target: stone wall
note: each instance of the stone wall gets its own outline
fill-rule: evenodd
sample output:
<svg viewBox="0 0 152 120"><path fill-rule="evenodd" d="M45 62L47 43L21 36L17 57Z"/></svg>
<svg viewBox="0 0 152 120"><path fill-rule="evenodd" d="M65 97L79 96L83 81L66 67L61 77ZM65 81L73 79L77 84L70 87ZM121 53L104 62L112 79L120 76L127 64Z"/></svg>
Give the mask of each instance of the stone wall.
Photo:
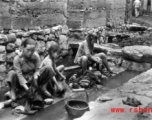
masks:
<svg viewBox="0 0 152 120"><path fill-rule="evenodd" d="M2 85L3 87L6 81L4 81L6 77L6 73L10 70L12 69L12 64L14 57L17 54L13 51L15 51L15 48L20 46L21 44L21 40L17 39L16 41L16 36L15 34L11 34L7 35L0 34L0 88Z"/></svg>

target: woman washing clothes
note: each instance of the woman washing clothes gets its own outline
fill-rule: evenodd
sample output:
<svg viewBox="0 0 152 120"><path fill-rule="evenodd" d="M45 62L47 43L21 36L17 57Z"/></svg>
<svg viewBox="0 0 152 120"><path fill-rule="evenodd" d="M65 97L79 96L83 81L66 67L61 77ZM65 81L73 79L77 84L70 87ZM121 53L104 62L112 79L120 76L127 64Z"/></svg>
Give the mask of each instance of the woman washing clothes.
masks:
<svg viewBox="0 0 152 120"><path fill-rule="evenodd" d="M74 62L82 66L83 75L86 72L88 64L91 63L97 63L98 65L103 64L106 68L109 73L112 74L114 73L110 68L107 61L106 55L103 53L94 54L94 43L96 43L97 39L97 33L93 31L89 31L85 41L82 42L79 46Z"/></svg>
<svg viewBox="0 0 152 120"><path fill-rule="evenodd" d="M8 73L7 80L10 90L7 94L10 98L10 100L4 102L4 107L6 104L6 106L16 102L19 99L25 97L23 98L27 98L26 103L27 104L24 104L27 111L27 112L30 111L31 105L36 98L42 96L41 98L43 104L44 99L50 97L51 97L48 93L48 91L46 91L45 86L48 82L50 77L51 77L52 69L48 67L44 67L40 69L40 59L39 55L35 52L35 48L36 44L34 40L30 39L26 39L22 44L23 46L23 50L20 54L15 57L13 62L14 70L13 70ZM25 94L21 94L21 92L23 93ZM34 94L37 93L39 94Z"/></svg>
<svg viewBox="0 0 152 120"><path fill-rule="evenodd" d="M65 77L63 73L64 73L64 65L56 66L56 62L57 60L60 56L60 48L57 42L53 41L51 41L50 45L47 50L48 52L48 56L46 56L46 58L42 61L41 66L42 67L47 67L51 68L52 73L50 73L51 75L50 80L48 84L47 83L45 87L46 91L48 88L49 92L48 94L53 94L53 96L58 96L56 97L63 96L67 89L67 86L65 82L66 77Z"/></svg>

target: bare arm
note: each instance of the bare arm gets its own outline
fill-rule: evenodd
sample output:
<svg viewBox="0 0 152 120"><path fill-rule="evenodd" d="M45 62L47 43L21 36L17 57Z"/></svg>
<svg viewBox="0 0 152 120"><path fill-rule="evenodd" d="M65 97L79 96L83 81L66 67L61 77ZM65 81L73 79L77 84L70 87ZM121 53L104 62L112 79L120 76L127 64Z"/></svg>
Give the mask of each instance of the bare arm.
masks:
<svg viewBox="0 0 152 120"><path fill-rule="evenodd" d="M64 76L58 71L55 63L54 62L53 66L55 73L61 77L62 78L64 78Z"/></svg>

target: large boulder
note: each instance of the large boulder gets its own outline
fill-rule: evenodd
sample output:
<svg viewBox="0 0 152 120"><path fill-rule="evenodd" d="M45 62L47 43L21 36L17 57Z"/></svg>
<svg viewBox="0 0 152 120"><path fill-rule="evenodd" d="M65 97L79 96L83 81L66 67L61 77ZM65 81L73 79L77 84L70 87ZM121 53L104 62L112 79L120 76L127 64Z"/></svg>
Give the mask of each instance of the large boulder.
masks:
<svg viewBox="0 0 152 120"><path fill-rule="evenodd" d="M127 59L132 60L138 62L142 62L151 63L152 61L152 47L144 46L134 45L136 46L128 46L123 48L122 51L123 56Z"/></svg>

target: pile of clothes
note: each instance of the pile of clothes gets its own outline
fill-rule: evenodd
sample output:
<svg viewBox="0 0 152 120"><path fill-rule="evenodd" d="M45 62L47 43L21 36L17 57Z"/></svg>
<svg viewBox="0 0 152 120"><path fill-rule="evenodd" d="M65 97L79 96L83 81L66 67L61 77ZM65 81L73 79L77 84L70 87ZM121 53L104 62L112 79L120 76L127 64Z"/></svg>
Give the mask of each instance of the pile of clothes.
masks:
<svg viewBox="0 0 152 120"><path fill-rule="evenodd" d="M137 106L142 105L142 103L134 97L133 98L127 97L126 101L122 100L122 102L123 104L135 107L139 107Z"/></svg>
<svg viewBox="0 0 152 120"><path fill-rule="evenodd" d="M100 71L94 71L96 72L92 71L88 71L90 70L86 71L84 75L82 75L79 77L78 78L77 74L72 75L69 80L70 84L69 82L70 87L74 88L72 89L77 89L81 87L82 88L89 88L93 87L93 86L98 84L102 84L104 80L105 81L106 80L107 82L107 77L106 77L99 72Z"/></svg>

